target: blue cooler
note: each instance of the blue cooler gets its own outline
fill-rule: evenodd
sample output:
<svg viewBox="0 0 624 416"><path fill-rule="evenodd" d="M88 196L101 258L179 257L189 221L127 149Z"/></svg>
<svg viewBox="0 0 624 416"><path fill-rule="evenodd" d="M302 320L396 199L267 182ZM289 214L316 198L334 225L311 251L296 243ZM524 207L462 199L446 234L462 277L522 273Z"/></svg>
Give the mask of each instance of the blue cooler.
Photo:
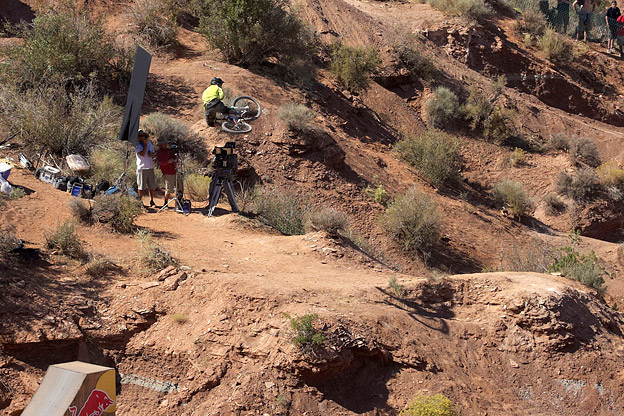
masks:
<svg viewBox="0 0 624 416"><path fill-rule="evenodd" d="M5 163L0 163L0 176L1 176L6 180L8 181L8 178L12 168L11 166Z"/></svg>

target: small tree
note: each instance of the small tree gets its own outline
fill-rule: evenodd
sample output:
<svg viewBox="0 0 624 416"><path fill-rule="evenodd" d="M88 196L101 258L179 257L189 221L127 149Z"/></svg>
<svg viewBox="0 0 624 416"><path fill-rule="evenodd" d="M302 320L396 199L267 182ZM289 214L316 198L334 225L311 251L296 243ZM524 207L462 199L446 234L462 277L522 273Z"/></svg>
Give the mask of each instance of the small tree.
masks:
<svg viewBox="0 0 624 416"><path fill-rule="evenodd" d="M285 0L194 0L195 9L199 19L199 32L204 35L209 43L220 50L228 62L245 66L260 63L268 57L279 55L283 56L304 55L310 42L308 34L302 22L288 7L289 2Z"/></svg>
<svg viewBox="0 0 624 416"><path fill-rule="evenodd" d="M331 69L341 85L346 88L352 91L357 92L368 89L369 83L369 76L376 71L381 62L379 58L377 49L370 47L365 48L359 47L354 47L338 44L333 45Z"/></svg>

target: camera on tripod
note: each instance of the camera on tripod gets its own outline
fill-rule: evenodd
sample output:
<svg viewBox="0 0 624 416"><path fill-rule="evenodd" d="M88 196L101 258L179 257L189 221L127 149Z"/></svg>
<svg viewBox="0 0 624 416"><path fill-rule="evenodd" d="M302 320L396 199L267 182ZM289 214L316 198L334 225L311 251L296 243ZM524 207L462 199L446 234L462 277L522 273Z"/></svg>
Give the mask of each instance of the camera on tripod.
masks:
<svg viewBox="0 0 624 416"><path fill-rule="evenodd" d="M220 147L218 146L214 148L212 153L215 155L213 166L214 169L225 169L234 171L237 170L238 163L237 160L237 155L233 152L235 148L235 142L227 142L224 146Z"/></svg>

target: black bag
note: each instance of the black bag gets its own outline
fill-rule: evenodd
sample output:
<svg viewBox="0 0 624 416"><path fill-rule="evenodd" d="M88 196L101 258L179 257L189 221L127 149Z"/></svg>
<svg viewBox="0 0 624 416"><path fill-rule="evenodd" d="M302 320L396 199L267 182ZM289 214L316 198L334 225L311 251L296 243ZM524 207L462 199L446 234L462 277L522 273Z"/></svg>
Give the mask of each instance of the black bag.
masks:
<svg viewBox="0 0 624 416"><path fill-rule="evenodd" d="M54 187L62 191L67 191L68 178L65 176L59 176L54 179L53 184Z"/></svg>
<svg viewBox="0 0 624 416"><path fill-rule="evenodd" d="M96 185L94 190L96 195L102 193L106 192L110 187L110 183L107 180L101 179Z"/></svg>

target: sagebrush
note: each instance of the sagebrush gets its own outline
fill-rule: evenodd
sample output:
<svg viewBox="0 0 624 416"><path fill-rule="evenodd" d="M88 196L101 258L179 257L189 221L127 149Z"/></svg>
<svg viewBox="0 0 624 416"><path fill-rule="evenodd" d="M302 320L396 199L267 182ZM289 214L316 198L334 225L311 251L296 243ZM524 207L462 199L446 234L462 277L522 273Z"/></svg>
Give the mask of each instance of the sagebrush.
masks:
<svg viewBox="0 0 624 416"><path fill-rule="evenodd" d="M431 97L429 97L425 103L425 112L427 124L431 127L442 129L446 128L456 120L460 113L460 108L458 98L452 91L445 87L437 87L434 91Z"/></svg>
<svg viewBox="0 0 624 416"><path fill-rule="evenodd" d="M573 173L560 172L557 177L555 189L559 194L568 196L579 202L592 200L600 191L600 183L597 175L591 168L582 168Z"/></svg>
<svg viewBox="0 0 624 416"><path fill-rule="evenodd" d="M430 197L415 187L395 199L389 206L381 220L381 224L391 238L400 244L402 249L409 252L416 252L427 253L440 241L441 219L438 207Z"/></svg>
<svg viewBox="0 0 624 416"><path fill-rule="evenodd" d="M308 225L312 230L323 231L327 232L331 236L337 236L348 228L348 220L347 216L344 212L331 208L324 208L322 209L313 211L308 217Z"/></svg>
<svg viewBox="0 0 624 416"><path fill-rule="evenodd" d="M150 232L142 231L138 231L137 237L141 245L141 250L139 255L139 259L147 272L155 272L163 269L171 265L176 266L178 262L169 252L168 250L154 241Z"/></svg>
<svg viewBox="0 0 624 416"><path fill-rule="evenodd" d="M252 211L262 222L272 227L285 235L301 235L305 233L304 218L309 209L305 200L302 196L277 188L260 188L255 191Z"/></svg>
<svg viewBox="0 0 624 416"><path fill-rule="evenodd" d="M132 31L138 38L157 48L165 48L173 46L177 44L178 27L177 22L178 16L181 12L181 7L177 2L169 0L135 0L130 9L130 20L132 24Z"/></svg>
<svg viewBox="0 0 624 416"><path fill-rule="evenodd" d="M433 185L438 187L445 183L455 180L459 177L459 171L461 166L460 147L458 139L439 130L427 130L415 135L406 135L395 145L395 149L401 156L404 160L414 167Z"/></svg>
<svg viewBox="0 0 624 416"><path fill-rule="evenodd" d="M344 87L355 92L366 90L369 87L370 77L377 69L381 62L377 50L373 47L356 47L340 44L333 45L332 55L331 70L337 78L338 82Z"/></svg>
<svg viewBox="0 0 624 416"><path fill-rule="evenodd" d="M45 232L44 237L46 242L45 247L53 254L57 254L76 259L82 259L85 254L82 243L75 232L74 222L67 220L57 225L56 229Z"/></svg>
<svg viewBox="0 0 624 416"><path fill-rule="evenodd" d="M297 132L307 132L314 129L313 121L315 117L314 111L304 105L303 105L290 102L280 106L278 114L280 118L286 125L289 130Z"/></svg>
<svg viewBox="0 0 624 416"><path fill-rule="evenodd" d="M504 179L504 180L495 184L492 191L492 194L494 198L508 208L514 216L519 218L525 215L530 214L533 207L532 201L527 196L524 190L524 186L520 183L509 179Z"/></svg>

